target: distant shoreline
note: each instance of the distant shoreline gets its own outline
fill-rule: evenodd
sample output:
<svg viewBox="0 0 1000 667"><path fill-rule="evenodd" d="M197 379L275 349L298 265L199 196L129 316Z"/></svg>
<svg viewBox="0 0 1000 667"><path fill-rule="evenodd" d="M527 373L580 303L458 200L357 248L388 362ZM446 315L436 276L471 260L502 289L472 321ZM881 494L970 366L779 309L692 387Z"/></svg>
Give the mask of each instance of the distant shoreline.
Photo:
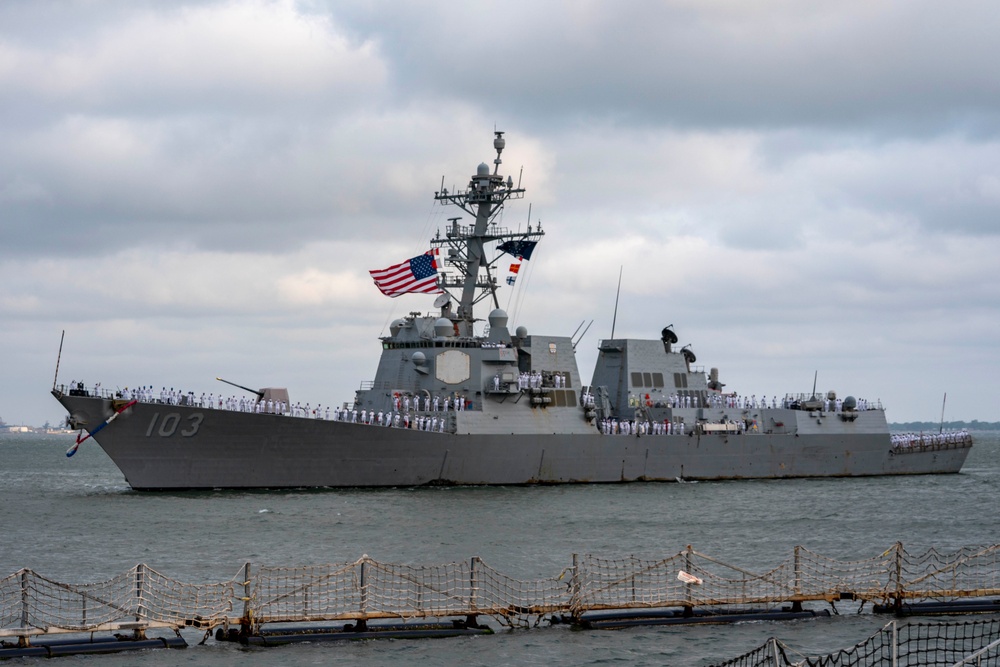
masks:
<svg viewBox="0 0 1000 667"><path fill-rule="evenodd" d="M966 429L972 431L1000 431L1000 422L982 422L975 419L970 422L959 421L933 422L920 421L922 422L911 422L889 423L890 430L897 431L921 431L937 430L943 428L947 430Z"/></svg>

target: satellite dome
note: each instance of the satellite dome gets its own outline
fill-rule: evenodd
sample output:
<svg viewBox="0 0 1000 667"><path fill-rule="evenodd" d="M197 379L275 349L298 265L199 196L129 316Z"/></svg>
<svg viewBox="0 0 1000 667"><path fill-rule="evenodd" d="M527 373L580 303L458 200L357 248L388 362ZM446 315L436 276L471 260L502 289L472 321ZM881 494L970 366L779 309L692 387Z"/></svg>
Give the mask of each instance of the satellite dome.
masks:
<svg viewBox="0 0 1000 667"><path fill-rule="evenodd" d="M491 329L506 327L508 320L508 314L502 309L497 308L490 312L488 318L489 324Z"/></svg>
<svg viewBox="0 0 1000 667"><path fill-rule="evenodd" d="M446 318L438 318L435 322L434 326L435 336L440 337L447 337L453 334L454 328L451 321Z"/></svg>
<svg viewBox="0 0 1000 667"><path fill-rule="evenodd" d="M415 366L420 367L424 366L426 363L426 357L423 352L419 351L415 351L411 356L411 360Z"/></svg>
<svg viewBox="0 0 1000 667"><path fill-rule="evenodd" d="M484 162L479 165L477 169L477 176L489 176L489 166Z"/></svg>
<svg viewBox="0 0 1000 667"><path fill-rule="evenodd" d="M528 333L527 329L524 325L517 327L516 332L515 331L517 337L522 339L527 337Z"/></svg>
<svg viewBox="0 0 1000 667"><path fill-rule="evenodd" d="M393 337L395 337L403 327L405 321L401 319L395 319L390 325L390 332Z"/></svg>
<svg viewBox="0 0 1000 667"><path fill-rule="evenodd" d="M857 401L855 397L851 396L847 396L843 401L842 408L847 411L851 411L857 409Z"/></svg>

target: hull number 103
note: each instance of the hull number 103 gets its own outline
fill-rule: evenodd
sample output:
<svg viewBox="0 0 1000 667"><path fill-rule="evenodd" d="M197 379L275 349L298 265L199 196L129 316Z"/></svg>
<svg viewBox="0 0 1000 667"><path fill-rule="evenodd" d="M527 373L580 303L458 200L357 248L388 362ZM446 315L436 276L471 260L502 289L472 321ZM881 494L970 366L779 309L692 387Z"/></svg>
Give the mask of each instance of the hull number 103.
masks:
<svg viewBox="0 0 1000 667"><path fill-rule="evenodd" d="M159 413L154 413L146 432L146 437L157 435L164 437L171 437L177 432L179 427L181 427L179 432L182 437L190 437L196 435L204 416L202 413L194 413L186 418L182 428L182 419L179 413L172 412L164 415L161 421Z"/></svg>

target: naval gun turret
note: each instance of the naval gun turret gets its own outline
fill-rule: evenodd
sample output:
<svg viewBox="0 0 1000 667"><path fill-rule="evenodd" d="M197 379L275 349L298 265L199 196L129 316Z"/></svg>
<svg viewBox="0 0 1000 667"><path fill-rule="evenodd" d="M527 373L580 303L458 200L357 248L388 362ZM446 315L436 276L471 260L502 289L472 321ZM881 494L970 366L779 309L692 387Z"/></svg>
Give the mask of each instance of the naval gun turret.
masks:
<svg viewBox="0 0 1000 667"><path fill-rule="evenodd" d="M281 403L286 406L290 405L288 392L287 388L271 387L265 387L257 390L217 377L216 380L244 390L256 396L255 404L266 403L270 402L272 405L276 403Z"/></svg>

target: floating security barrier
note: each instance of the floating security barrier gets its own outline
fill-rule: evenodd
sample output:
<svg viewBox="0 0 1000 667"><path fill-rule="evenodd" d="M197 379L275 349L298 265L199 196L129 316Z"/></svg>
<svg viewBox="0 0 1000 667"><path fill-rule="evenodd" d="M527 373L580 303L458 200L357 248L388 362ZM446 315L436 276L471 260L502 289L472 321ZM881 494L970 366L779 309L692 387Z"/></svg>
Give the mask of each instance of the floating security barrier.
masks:
<svg viewBox="0 0 1000 667"><path fill-rule="evenodd" d="M216 639L231 641L235 638L240 644L254 646L273 646L293 643L308 642L348 641L380 639L418 639L493 634L491 629L476 625L470 626L465 621L456 621L451 622L406 624L402 623L345 624L340 626L294 626L265 629L254 635L242 635L238 633L216 633Z"/></svg>
<svg viewBox="0 0 1000 667"><path fill-rule="evenodd" d="M966 600L910 602L899 604L873 604L873 612L879 614L894 614L901 617L910 616L950 615L980 613L1000 613L1000 599L972 599Z"/></svg>
<svg viewBox="0 0 1000 667"><path fill-rule="evenodd" d="M522 580L502 573L476 557L466 561L424 566L381 562L365 556L353 562L291 567L255 566L247 563L229 580L198 584L176 581L143 564L104 582L64 583L24 569L0 579L0 636L5 648L25 649L60 634L131 632L133 640L145 639L144 632L199 629L207 634L222 628L224 638L260 637L262 643L303 634L286 630L299 624L327 624L322 633L341 638L352 632L368 638L424 632L428 636L479 631L478 617L501 627L535 627L546 622L569 622L584 628L698 622L725 622L729 619L797 618L818 614L804 607L807 602L833 605L846 599L893 613L976 613L994 611L1000 598L1000 545L966 547L952 552L907 552L899 542L874 557L857 560L836 560L797 546L783 562L759 571L728 564L689 547L670 556L653 558L577 556L556 576ZM112 646L91 646L89 641L77 642L78 652L107 650ZM62 644L37 644L46 651Z"/></svg>
<svg viewBox="0 0 1000 667"><path fill-rule="evenodd" d="M52 657L85 654L108 654L134 650L166 648L186 648L187 644L182 637L135 638L124 636L113 636L109 637L88 637L40 640L24 646L1 644L0 649L0 659L23 657Z"/></svg>
<svg viewBox="0 0 1000 667"><path fill-rule="evenodd" d="M829 610L794 609L789 606L776 609L769 609L736 611L723 609L665 610L640 610L625 612L586 613L577 620L579 626L585 629L619 629L628 627L691 624L726 624L753 621L783 621L807 619L831 616Z"/></svg>

